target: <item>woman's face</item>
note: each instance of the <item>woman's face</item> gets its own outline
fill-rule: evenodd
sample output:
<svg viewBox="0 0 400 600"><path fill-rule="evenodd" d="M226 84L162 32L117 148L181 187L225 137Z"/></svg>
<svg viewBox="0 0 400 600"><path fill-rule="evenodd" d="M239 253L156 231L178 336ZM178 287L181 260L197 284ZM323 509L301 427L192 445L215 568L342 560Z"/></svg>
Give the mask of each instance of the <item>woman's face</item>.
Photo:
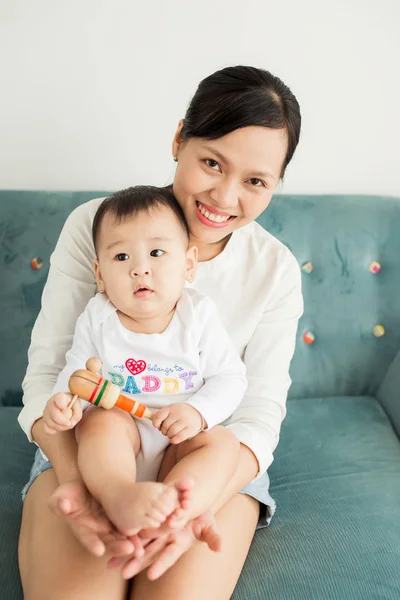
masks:
<svg viewBox="0 0 400 600"><path fill-rule="evenodd" d="M199 247L200 255L202 247L209 244L223 245L226 237L235 230L251 222L265 210L279 181L283 163L287 152L287 136L286 129L273 129L252 126L240 129L218 139L191 138L184 142L180 142L181 121L175 136L172 150L178 161L173 186L173 190L183 210L191 232L191 241Z"/></svg>

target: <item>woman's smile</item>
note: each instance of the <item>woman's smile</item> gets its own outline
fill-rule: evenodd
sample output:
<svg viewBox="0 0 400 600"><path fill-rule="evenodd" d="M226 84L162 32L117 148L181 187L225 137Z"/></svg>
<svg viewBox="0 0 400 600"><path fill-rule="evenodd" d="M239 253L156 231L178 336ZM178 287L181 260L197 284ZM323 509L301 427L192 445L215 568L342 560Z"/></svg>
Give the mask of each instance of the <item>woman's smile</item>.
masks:
<svg viewBox="0 0 400 600"><path fill-rule="evenodd" d="M216 209L202 203L196 200L196 214L199 220L204 224L210 227L221 228L226 226L236 217L220 211Z"/></svg>

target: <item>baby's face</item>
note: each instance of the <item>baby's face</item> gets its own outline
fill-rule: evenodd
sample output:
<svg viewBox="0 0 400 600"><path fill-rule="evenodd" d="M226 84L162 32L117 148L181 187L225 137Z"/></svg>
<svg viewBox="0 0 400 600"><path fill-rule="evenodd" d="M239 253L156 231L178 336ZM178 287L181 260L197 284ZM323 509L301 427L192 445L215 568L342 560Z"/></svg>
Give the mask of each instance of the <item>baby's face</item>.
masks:
<svg viewBox="0 0 400 600"><path fill-rule="evenodd" d="M188 241L183 229L173 211L167 207L161 207L149 213L143 212L120 223L116 222L113 215L106 214L101 225L98 238L98 257L95 263L95 271L98 284L118 310L134 319L155 317L171 311L180 297L185 283L194 274L196 263L196 248L188 248Z"/></svg>

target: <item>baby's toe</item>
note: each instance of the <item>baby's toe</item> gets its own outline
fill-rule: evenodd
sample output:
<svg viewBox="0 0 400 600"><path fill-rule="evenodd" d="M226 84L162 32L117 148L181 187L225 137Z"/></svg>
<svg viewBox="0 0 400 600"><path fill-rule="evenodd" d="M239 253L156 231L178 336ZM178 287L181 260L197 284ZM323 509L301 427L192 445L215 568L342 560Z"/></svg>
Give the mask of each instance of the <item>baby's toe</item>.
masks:
<svg viewBox="0 0 400 600"><path fill-rule="evenodd" d="M152 506L152 507L145 516L149 519L149 524L145 526L147 527L152 527L152 526L156 527L158 526L165 521L168 515L165 512L159 505L155 506ZM152 525L150 524L150 520L156 524Z"/></svg>

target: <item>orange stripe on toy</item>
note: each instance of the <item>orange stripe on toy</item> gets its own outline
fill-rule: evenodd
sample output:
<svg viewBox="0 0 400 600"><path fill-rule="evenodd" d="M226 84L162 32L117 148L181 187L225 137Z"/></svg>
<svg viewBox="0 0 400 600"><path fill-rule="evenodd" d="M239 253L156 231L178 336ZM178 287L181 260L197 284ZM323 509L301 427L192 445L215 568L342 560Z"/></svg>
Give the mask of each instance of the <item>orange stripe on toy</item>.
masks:
<svg viewBox="0 0 400 600"><path fill-rule="evenodd" d="M115 404L115 406L119 408L128 412L131 412L134 406L135 402L129 398L123 395L119 395Z"/></svg>
<svg viewBox="0 0 400 600"><path fill-rule="evenodd" d="M146 410L146 405L140 403L125 396L121 394L116 401L115 406L124 410L139 418L142 418Z"/></svg>
<svg viewBox="0 0 400 600"><path fill-rule="evenodd" d="M139 404L135 412L133 413L135 417L142 418L144 413L146 409L146 406L142 404Z"/></svg>

